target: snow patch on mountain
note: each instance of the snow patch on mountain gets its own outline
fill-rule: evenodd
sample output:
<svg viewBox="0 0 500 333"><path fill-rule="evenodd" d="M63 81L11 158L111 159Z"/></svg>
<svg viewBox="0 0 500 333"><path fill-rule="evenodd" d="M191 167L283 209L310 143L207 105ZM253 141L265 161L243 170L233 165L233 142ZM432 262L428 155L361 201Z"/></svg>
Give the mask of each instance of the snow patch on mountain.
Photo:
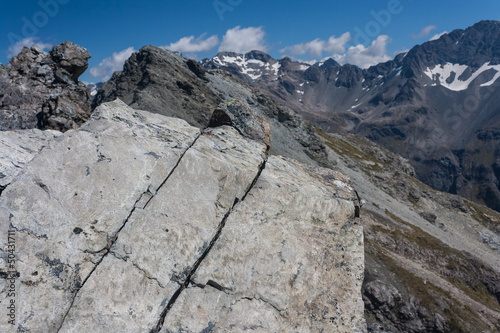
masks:
<svg viewBox="0 0 500 333"><path fill-rule="evenodd" d="M491 80L487 82L480 85L481 87L490 86L500 77L500 70L495 68L497 71L497 72ZM496 67L500 67L500 66L496 66Z"/></svg>
<svg viewBox="0 0 500 333"><path fill-rule="evenodd" d="M274 75L278 75L279 69L281 68L281 64L277 62L270 67L272 67L274 71Z"/></svg>
<svg viewBox="0 0 500 333"><path fill-rule="evenodd" d="M90 89L90 93L91 99L93 99L97 93L98 89L102 86L102 83L101 82L97 83L87 82L82 82Z"/></svg>
<svg viewBox="0 0 500 333"><path fill-rule="evenodd" d="M466 65L448 63L436 66L432 69L428 67L424 72L434 82L431 86L437 86L437 83L446 88L453 91L462 91L467 89L472 81L474 81L478 76L487 71L492 69L496 71L495 76L488 82L481 84L482 87L492 85L500 76L500 65L490 65L490 61L484 64L466 80L461 80L459 79L462 75L469 67Z"/></svg>
<svg viewBox="0 0 500 333"><path fill-rule="evenodd" d="M245 55L241 54L229 55L222 54L216 56L212 59L215 64L219 66L226 67L233 65L237 67L241 74L245 74L253 80L257 80L264 75L272 75L277 76L279 72L281 65L279 62L271 63L256 59L248 58L246 54Z"/></svg>

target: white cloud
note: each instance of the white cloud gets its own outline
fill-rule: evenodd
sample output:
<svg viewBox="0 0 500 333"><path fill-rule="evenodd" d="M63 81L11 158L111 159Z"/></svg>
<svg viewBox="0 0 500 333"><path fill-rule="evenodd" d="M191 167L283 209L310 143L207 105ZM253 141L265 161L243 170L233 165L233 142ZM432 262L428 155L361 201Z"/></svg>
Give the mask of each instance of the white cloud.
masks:
<svg viewBox="0 0 500 333"><path fill-rule="evenodd" d="M322 40L318 38L309 42L297 44L289 47L286 47L280 50L281 53L289 53L294 56L307 54L312 57L321 57L324 52L327 52L331 54L341 53L345 52L345 45L350 39L350 33L346 32L338 38L335 38L335 36L331 36L328 41Z"/></svg>
<svg viewBox="0 0 500 333"><path fill-rule="evenodd" d="M24 46L29 47L35 45L44 50L50 49L54 45L47 43L45 43L38 41L40 39L36 37L27 37L8 47L7 55L9 58L19 54L23 48Z"/></svg>
<svg viewBox="0 0 500 333"><path fill-rule="evenodd" d="M374 65L391 60L392 58L387 55L387 45L390 41L389 36L385 35L380 35L373 41L370 46L366 47L361 44L354 46L350 47L345 54L338 54L333 56L333 59L342 64L348 63L351 64L356 65L362 68L367 68Z"/></svg>
<svg viewBox="0 0 500 333"><path fill-rule="evenodd" d="M319 38L312 41L306 43L302 43L287 47L280 50L281 53L288 53L292 55L301 55L308 54L313 57L319 57L323 53L325 41L319 40Z"/></svg>
<svg viewBox="0 0 500 333"><path fill-rule="evenodd" d="M193 36L185 37L182 38L176 42L166 46L161 47L172 51L187 52L191 53L194 52L204 52L209 51L215 47L219 42L219 38L215 35L211 36L205 39L205 33L197 38Z"/></svg>
<svg viewBox="0 0 500 333"><path fill-rule="evenodd" d="M223 37L222 43L219 47L219 51L230 51L238 53L245 53L254 50L258 50L266 52L269 49L264 40L265 34L263 27L254 27L242 28L239 26L235 27L235 28L227 30L226 34Z"/></svg>
<svg viewBox="0 0 500 333"><path fill-rule="evenodd" d="M343 33L339 38L335 38L335 36L331 36L328 41L326 46L325 51L332 53L343 53L345 50L345 45L351 38L350 32Z"/></svg>
<svg viewBox="0 0 500 333"><path fill-rule="evenodd" d="M361 44L349 47L346 51L346 44L351 40L351 34L347 32L337 38L333 35L327 40L316 39L310 42L297 44L281 49L280 52L290 54L295 60L297 55L307 55L312 58L320 58L324 61L329 58L332 58L341 64L349 63L363 68L367 68L373 65L393 59L387 53L387 45L390 41L389 37L385 35L380 35L367 47ZM300 61L306 62L304 59Z"/></svg>
<svg viewBox="0 0 500 333"><path fill-rule="evenodd" d="M308 64L312 66L313 65L319 62L315 59L311 60L296 60L302 63Z"/></svg>
<svg viewBox="0 0 500 333"><path fill-rule="evenodd" d="M112 75L115 71L122 71L124 62L130 57L132 53L137 52L132 46L122 51L113 53L112 56L108 57L101 61L99 65L90 69L90 77L99 78L101 82L107 81Z"/></svg>
<svg viewBox="0 0 500 333"><path fill-rule="evenodd" d="M429 41L437 40L438 39L445 34L449 33L447 31L443 31L443 32L436 34L429 39Z"/></svg>
<svg viewBox="0 0 500 333"><path fill-rule="evenodd" d="M436 25L430 25L423 28L422 29L418 34L412 33L411 37L417 39L421 38L425 38L428 37L431 31L436 29L437 28Z"/></svg>

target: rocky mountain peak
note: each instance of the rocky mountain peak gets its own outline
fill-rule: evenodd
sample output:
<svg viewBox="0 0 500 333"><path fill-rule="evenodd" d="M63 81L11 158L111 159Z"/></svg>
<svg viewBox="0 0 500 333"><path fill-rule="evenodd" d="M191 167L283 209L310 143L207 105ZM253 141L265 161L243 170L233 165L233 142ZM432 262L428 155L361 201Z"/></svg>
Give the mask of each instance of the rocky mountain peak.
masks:
<svg viewBox="0 0 500 333"><path fill-rule="evenodd" d="M244 53L239 53L235 52L227 51L218 52L215 57L221 58L224 57L239 57L247 59L251 59L258 60L264 62L269 62L272 58L270 55L262 51L258 50L254 50Z"/></svg>
<svg viewBox="0 0 500 333"><path fill-rule="evenodd" d="M129 59L126 60L124 64L123 72L135 71L139 70L138 65L139 64L144 67L149 66L153 67L158 65L158 62L165 58L180 57L180 53L171 51L161 48L150 45L146 45L139 49L139 51L132 54ZM121 75L122 71L118 71L112 75L118 77Z"/></svg>
<svg viewBox="0 0 500 333"><path fill-rule="evenodd" d="M341 66L338 62L331 58L329 58L322 63L317 63L314 65L318 65L323 69L327 69L336 67L340 67Z"/></svg>
<svg viewBox="0 0 500 333"><path fill-rule="evenodd" d="M448 63L469 66L474 72L486 63L490 65L500 65L500 21L482 21L464 30L458 29L442 36L438 39L416 46L410 50L404 60L404 64L405 70L417 73L424 71L427 67L431 67Z"/></svg>
<svg viewBox="0 0 500 333"><path fill-rule="evenodd" d="M208 124L212 112L222 100L208 88L203 73L204 69L200 68L191 61L185 59L178 53L149 45L143 47L137 52L132 54L124 64L123 71L115 72L110 80L102 84L95 96L92 103L94 109L102 103L119 99L131 106L185 119L192 125L204 128ZM139 91L132 90L139 86Z"/></svg>
<svg viewBox="0 0 500 333"><path fill-rule="evenodd" d="M215 57L222 57L226 56L231 57L243 56L243 54L235 52L229 51L220 51L222 52L218 52Z"/></svg>
<svg viewBox="0 0 500 333"><path fill-rule="evenodd" d="M267 63L271 61L272 59L272 57L264 52L259 50L252 50L252 51L245 53L245 57L249 59L253 59L263 61L261 62Z"/></svg>
<svg viewBox="0 0 500 333"><path fill-rule="evenodd" d="M243 54L231 52L221 52L211 59L204 59L200 62L202 66L208 69L223 69L236 75L246 81L250 81L257 80L264 77L277 78L279 70L282 65L279 61L274 59L269 55L261 51L256 50Z"/></svg>

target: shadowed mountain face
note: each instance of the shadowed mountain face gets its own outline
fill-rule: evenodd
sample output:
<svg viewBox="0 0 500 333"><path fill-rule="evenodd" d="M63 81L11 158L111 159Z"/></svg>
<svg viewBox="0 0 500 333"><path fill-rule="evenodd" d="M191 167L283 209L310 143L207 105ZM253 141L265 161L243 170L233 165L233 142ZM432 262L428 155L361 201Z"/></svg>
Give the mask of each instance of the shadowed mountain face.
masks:
<svg viewBox="0 0 500 333"><path fill-rule="evenodd" d="M205 59L200 63L206 68L227 70L237 75L256 88L302 113L306 119L314 122L327 131L345 131L362 135L409 159L417 172L418 178L435 189L457 194L500 211L500 96L498 92L500 83L500 21L483 21L465 30L456 30L437 39L415 47L407 53L396 56L394 60L365 69L350 65L340 65L332 59L312 65L292 61L288 58L275 60L260 52L255 51L242 55L231 53L220 53L212 59Z"/></svg>
<svg viewBox="0 0 500 333"><path fill-rule="evenodd" d="M183 118L193 125L202 127L207 125L212 111L221 102L220 97L214 94L206 85L204 74L205 70L194 61L184 64L181 56L153 46L144 46L139 52L135 53L125 62L123 72L115 72L110 80L104 83L98 90L93 100L93 108L103 103L119 98L127 104L138 109L153 110L161 114ZM169 75L165 75L160 71L169 68ZM194 70L185 70L189 64Z"/></svg>

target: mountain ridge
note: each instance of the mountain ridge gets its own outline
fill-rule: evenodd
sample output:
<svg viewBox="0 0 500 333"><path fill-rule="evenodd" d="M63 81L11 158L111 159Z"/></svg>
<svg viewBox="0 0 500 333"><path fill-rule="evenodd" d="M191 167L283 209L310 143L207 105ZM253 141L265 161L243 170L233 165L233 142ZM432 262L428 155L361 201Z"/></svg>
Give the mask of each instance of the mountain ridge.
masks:
<svg viewBox="0 0 500 333"><path fill-rule="evenodd" d="M317 124L325 130L344 131L364 136L409 159L417 170L419 179L436 189L460 195L500 211L500 182L499 178L500 152L494 146L499 144L500 118L497 106L500 102L496 92L500 84L500 21L482 21L464 30L458 29L437 39L413 47L409 52L397 55L393 60L363 69L353 65L340 65L333 60L311 65L292 61L288 58L274 60L278 71L274 73L267 71L268 65L261 63L251 69L250 76L239 68L234 56L223 61L216 62L206 59L200 62L205 68L218 68L232 72L257 89L297 111L310 121ZM242 59L248 55L238 55Z"/></svg>

